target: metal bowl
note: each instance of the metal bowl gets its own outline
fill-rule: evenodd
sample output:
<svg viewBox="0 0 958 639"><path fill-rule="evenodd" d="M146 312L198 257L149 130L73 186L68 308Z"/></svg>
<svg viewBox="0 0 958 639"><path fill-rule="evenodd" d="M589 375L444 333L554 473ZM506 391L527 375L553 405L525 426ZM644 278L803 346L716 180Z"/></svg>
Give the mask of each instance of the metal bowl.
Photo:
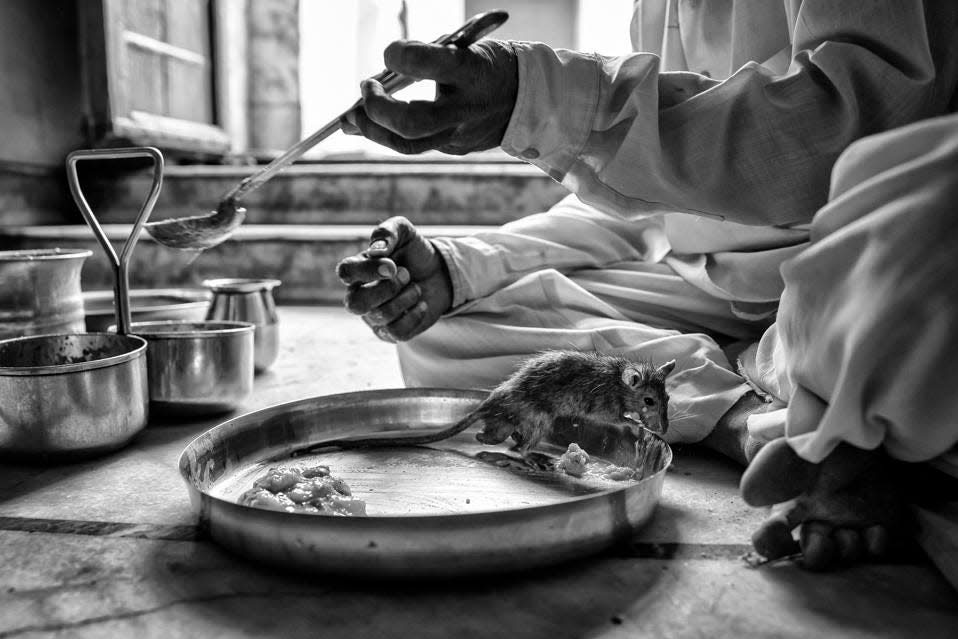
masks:
<svg viewBox="0 0 958 639"><path fill-rule="evenodd" d="M58 334L28 337L0 341L0 451L7 457L53 459L89 456L107 452L123 446L148 424L148 394L146 355L147 343L140 337L109 334Z"/></svg>
<svg viewBox="0 0 958 639"><path fill-rule="evenodd" d="M226 321L159 321L155 322L133 322L130 332L145 338L148 344L147 359L149 374L149 395L152 408L162 413L182 415L200 415L221 413L234 410L250 396L253 386L254 364L254 325L248 322Z"/></svg>
<svg viewBox="0 0 958 639"><path fill-rule="evenodd" d="M208 290L199 289L158 288L160 289L135 289L130 292L130 304L132 321L151 321L166 320L199 321L204 319L210 303L211 294ZM87 332L104 332L115 323L115 296L112 290L82 292L86 327Z"/></svg>
<svg viewBox="0 0 958 639"><path fill-rule="evenodd" d="M551 470L535 473L516 463L506 444L493 448L476 442L475 429L432 446L349 450L291 458L289 454L303 446L341 436L404 430L437 430L456 422L488 395L478 391L415 388L367 391L307 398L242 415L210 429L187 446L178 463L200 526L218 543L243 556L289 569L370 578L456 577L530 569L594 553L631 537L653 515L673 453L666 442L650 431L631 432L609 424L558 423L539 449L555 456L576 441L595 458L641 469L639 481L588 483ZM367 517L345 517L264 510L238 504L238 497L272 466L325 464L367 503Z"/></svg>

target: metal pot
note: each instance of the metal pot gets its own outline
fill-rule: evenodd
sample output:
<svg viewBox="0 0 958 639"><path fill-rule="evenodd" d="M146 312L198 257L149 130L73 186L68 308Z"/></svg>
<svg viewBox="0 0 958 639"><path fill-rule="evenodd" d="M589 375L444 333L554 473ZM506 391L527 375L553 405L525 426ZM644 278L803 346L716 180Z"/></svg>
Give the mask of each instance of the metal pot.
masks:
<svg viewBox="0 0 958 639"><path fill-rule="evenodd" d="M131 332L144 338L148 342L147 359L149 374L149 393L152 409L169 414L190 415L214 414L234 410L250 396L253 388L254 364L254 326L247 322L209 322L160 321L156 322L139 322L131 324Z"/></svg>
<svg viewBox="0 0 958 639"><path fill-rule="evenodd" d="M148 411L146 341L139 337L109 334L73 334L36 336L0 341L0 451L6 456L47 459L89 456L120 448L148 424Z"/></svg>
<svg viewBox="0 0 958 639"><path fill-rule="evenodd" d="M202 283L213 292L213 297L206 316L206 320L228 320L252 322L255 326L255 369L257 373L265 371L277 358L279 347L278 315L271 290L281 284L279 280L269 279L221 278L207 280Z"/></svg>
<svg viewBox="0 0 958 639"><path fill-rule="evenodd" d="M55 248L11 251L0 251L0 339L63 332L79 332L84 330L84 310L80 279L82 264L93 253L88 250L70 250Z"/></svg>

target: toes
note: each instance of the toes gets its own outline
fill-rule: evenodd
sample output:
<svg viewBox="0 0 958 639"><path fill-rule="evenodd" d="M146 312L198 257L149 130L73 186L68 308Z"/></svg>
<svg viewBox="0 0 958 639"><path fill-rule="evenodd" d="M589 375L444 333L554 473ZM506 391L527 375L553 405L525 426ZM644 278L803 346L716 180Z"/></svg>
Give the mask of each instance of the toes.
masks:
<svg viewBox="0 0 958 639"><path fill-rule="evenodd" d="M816 465L802 459L793 451L784 438L779 438L768 443L758 451L743 475L740 486L742 496L746 503L753 506L762 506L785 502L800 495L811 487L815 480L818 470Z"/></svg>
<svg viewBox="0 0 958 639"><path fill-rule="evenodd" d="M858 562L866 555L866 549L865 542L862 535L858 530L849 528L838 528L833 531L832 536L836 544L840 560L844 565L853 564Z"/></svg>
<svg viewBox="0 0 958 639"><path fill-rule="evenodd" d="M798 553L800 549L799 542L792 536L792 531L796 526L796 522L801 516L801 507L797 504L785 504L774 511L772 515L764 521L752 536L752 542L756 552L768 559L777 559Z"/></svg>
<svg viewBox="0 0 958 639"><path fill-rule="evenodd" d="M864 529L863 534L866 549L870 555L877 556L882 556L888 553L891 545L891 535L886 527L882 525L874 525Z"/></svg>
<svg viewBox="0 0 958 639"><path fill-rule="evenodd" d="M824 522L811 521L804 524L801 529L802 565L806 568L813 571L823 571L835 568L840 562L840 551L839 544L832 537L832 527Z"/></svg>

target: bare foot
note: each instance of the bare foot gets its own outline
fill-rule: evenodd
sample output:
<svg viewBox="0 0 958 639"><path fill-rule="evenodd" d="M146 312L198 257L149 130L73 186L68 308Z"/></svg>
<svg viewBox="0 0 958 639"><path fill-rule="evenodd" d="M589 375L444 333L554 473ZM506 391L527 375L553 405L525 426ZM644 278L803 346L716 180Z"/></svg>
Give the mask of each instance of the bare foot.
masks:
<svg viewBox="0 0 958 639"><path fill-rule="evenodd" d="M768 403L753 391L748 391L724 414L710 434L703 439L700 443L704 446L716 451L730 458L743 465L747 465L754 457L761 446L760 442L749 435L747 424L748 415L766 411Z"/></svg>
<svg viewBox="0 0 958 639"><path fill-rule="evenodd" d="M887 554L893 540L904 534L907 522L903 484L902 464L891 459L881 451L867 451L843 444L820 464L813 464L800 458L782 438L766 444L757 454L743 475L741 489L744 500L751 506L773 506L772 513L753 535L752 542L757 552L770 560L801 552L803 566L811 570L827 570ZM793 538L792 531L800 526L799 540Z"/></svg>

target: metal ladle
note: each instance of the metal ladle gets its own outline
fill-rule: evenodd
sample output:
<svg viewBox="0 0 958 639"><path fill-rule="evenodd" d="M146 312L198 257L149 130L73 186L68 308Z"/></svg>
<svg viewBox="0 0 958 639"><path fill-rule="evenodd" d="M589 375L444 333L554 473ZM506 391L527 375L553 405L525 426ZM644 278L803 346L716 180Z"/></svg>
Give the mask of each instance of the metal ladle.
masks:
<svg viewBox="0 0 958 639"><path fill-rule="evenodd" d="M117 333L121 335L129 335L131 326L131 316L128 269L134 247L160 193L162 185L164 162L163 155L158 149L151 147L132 147L121 149L108 149L76 150L67 156L67 172L70 191L85 220L93 232L110 261L114 272L114 286ZM153 160L153 181L147 198L141 207L130 233L124 244L119 258L96 218L80 187L77 172L77 163L82 160L126 159L127 158L148 158Z"/></svg>
<svg viewBox="0 0 958 639"><path fill-rule="evenodd" d="M362 104L361 98L342 114L308 137L297 143L258 172L244 179L235 187L222 197L215 211L208 214L157 221L146 225L146 230L157 242L171 248L186 250L200 250L212 247L227 239L244 221L247 210L239 205L240 200L304 154L308 150L341 128L341 117ZM500 9L476 15L454 33L435 40L433 44L448 45L465 48L502 25L508 18L508 13ZM385 70L372 78L382 83L387 93L391 94L414 83L416 79Z"/></svg>

